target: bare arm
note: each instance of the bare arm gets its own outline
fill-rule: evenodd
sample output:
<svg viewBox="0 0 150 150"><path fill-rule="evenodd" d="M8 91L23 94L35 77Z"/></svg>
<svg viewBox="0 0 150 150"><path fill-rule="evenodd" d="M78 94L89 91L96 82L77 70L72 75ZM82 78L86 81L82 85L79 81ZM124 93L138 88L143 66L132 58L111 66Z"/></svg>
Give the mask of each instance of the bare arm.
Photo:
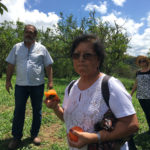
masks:
<svg viewBox="0 0 150 150"><path fill-rule="evenodd" d="M64 120L63 116L64 112L63 108L61 106L57 105L58 106L54 108L54 111L58 118L62 120L63 122Z"/></svg>
<svg viewBox="0 0 150 150"><path fill-rule="evenodd" d="M131 96L132 96L137 88L137 79L134 84L131 92Z"/></svg>
<svg viewBox="0 0 150 150"><path fill-rule="evenodd" d="M54 100L55 101L51 100L47 101L45 99L45 103L47 107L53 109L55 113L60 120L64 121L63 116L64 110L63 109L59 104L59 102Z"/></svg>
<svg viewBox="0 0 150 150"><path fill-rule="evenodd" d="M8 65L6 73L6 89L9 93L9 89L12 88L11 79L14 71L15 65L8 63Z"/></svg>
<svg viewBox="0 0 150 150"><path fill-rule="evenodd" d="M111 132L106 131L104 130L100 131L101 139L103 141L108 141L123 138L121 137L126 137L138 131L139 127L137 117L134 113L134 115L126 116L128 117L119 118L114 130Z"/></svg>
<svg viewBox="0 0 150 150"><path fill-rule="evenodd" d="M138 131L139 127L138 125L138 121L136 115L134 115L136 114L132 115L118 119L118 121L116 125L114 130L111 132L103 130L100 131L100 138L102 142L107 141L109 141L122 138L122 137L126 137ZM84 132L72 131L77 137L78 135L78 142L74 142L69 139L69 136L68 139L69 145L73 147L77 147L80 148L87 144L98 142L98 138L97 134L93 133Z"/></svg>
<svg viewBox="0 0 150 150"><path fill-rule="evenodd" d="M53 66L49 65L46 67L46 71L48 78L48 87L49 89L53 88L53 74L52 67Z"/></svg>

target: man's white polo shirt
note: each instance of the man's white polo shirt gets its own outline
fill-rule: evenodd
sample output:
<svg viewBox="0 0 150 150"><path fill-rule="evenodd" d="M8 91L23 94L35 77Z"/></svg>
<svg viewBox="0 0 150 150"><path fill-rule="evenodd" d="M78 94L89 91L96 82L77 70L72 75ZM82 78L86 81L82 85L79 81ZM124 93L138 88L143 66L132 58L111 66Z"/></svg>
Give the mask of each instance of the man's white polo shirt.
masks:
<svg viewBox="0 0 150 150"><path fill-rule="evenodd" d="M16 83L17 85L26 86L33 86L40 85L44 83L44 67L48 66L48 65L53 63L53 60L49 53L45 47L39 43L36 42L31 46L30 51L24 44L24 42L20 42L22 43L18 43L13 47L8 56L6 59L7 62L11 64L16 65Z"/></svg>

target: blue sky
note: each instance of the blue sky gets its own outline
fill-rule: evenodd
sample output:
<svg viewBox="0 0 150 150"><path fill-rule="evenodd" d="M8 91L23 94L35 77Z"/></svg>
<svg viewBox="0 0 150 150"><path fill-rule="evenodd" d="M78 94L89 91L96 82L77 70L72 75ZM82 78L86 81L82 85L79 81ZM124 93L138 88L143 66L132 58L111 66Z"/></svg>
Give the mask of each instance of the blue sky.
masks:
<svg viewBox="0 0 150 150"><path fill-rule="evenodd" d="M47 27L51 27L55 24L56 25L60 19L59 14L62 11L66 16L71 14L79 20L84 17L87 17L91 10L96 10L96 17L100 17L104 22L109 21L114 26L114 21L125 28L129 37L131 40L129 44L131 48L127 50L127 53L134 56L141 55L146 55L150 48L150 0L1 0L7 6L9 11L4 13L4 15L0 17L0 23L4 21L4 20L17 22L15 21L19 20L27 24L34 24L37 28L42 29L40 28L46 29Z"/></svg>

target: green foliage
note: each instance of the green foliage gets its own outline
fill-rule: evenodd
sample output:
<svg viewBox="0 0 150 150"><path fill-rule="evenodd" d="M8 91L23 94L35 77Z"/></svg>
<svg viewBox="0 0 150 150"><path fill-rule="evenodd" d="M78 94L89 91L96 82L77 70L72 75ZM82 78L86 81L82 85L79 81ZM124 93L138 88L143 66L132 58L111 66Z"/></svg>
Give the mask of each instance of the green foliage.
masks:
<svg viewBox="0 0 150 150"><path fill-rule="evenodd" d="M69 149L65 147L61 147L57 144L54 144L52 145L50 150L67 150Z"/></svg>
<svg viewBox="0 0 150 150"><path fill-rule="evenodd" d="M105 37L109 36L108 37L105 43L107 57L106 58L105 65L103 66L106 66L105 71L111 73L109 72L113 72L113 67L114 67L118 66L119 67L118 65L123 62L124 58L125 60L125 56L124 54L126 51L128 47L128 44L129 40L127 36L128 35L123 34L121 30L121 26L120 28L117 24L115 27L109 27L108 33L110 33Z"/></svg>
<svg viewBox="0 0 150 150"><path fill-rule="evenodd" d="M30 129L32 122L32 110L30 100L29 98L27 103L26 110L26 114L24 127L22 143L21 147L17 149L28 150L55 150L53 149L60 150L68 150L68 147L66 141L66 129L64 123L59 120L54 114L52 110L48 109L44 103L43 104L43 116L41 128L39 135L41 137L42 141L42 142L41 146L38 146L38 147L33 144L32 143L30 139ZM1 123L0 130L0 150L6 150L10 141L12 136L11 133L12 124L14 107L14 88L10 92L10 94L6 92L5 86L5 82L6 76L3 76L0 80L0 108L0 125ZM55 88L60 96L61 100L61 105L65 88L69 81L65 79L59 79L55 78L54 80ZM15 84L15 76L13 76L12 81L12 85L14 86Z"/></svg>
<svg viewBox="0 0 150 150"><path fill-rule="evenodd" d="M16 29L15 29L11 27L15 25L14 24L13 22L9 22L5 21L6 22L1 23L0 30L0 49L1 47L0 54L0 65L1 63L0 72L0 77L2 77L2 72L3 74L6 70L6 64L5 60L8 54L12 48L14 44L18 43L18 42L22 41L22 23L18 22L15 24L17 25Z"/></svg>
<svg viewBox="0 0 150 150"><path fill-rule="evenodd" d="M133 70L131 65L126 64L122 62L118 63L118 65L115 65L112 69L113 74L112 72L112 74L116 76L130 78L128 79L133 78L131 79L135 78L136 70L135 69Z"/></svg>
<svg viewBox="0 0 150 150"><path fill-rule="evenodd" d="M0 3L0 14L3 15L4 10L7 11L8 11L7 7L3 4L2 3L1 1Z"/></svg>
<svg viewBox="0 0 150 150"><path fill-rule="evenodd" d="M118 76L119 79L123 84L128 91L131 91L133 87L133 85L135 81L136 80L131 79L127 78L129 79L125 78L122 77L123 78L119 77Z"/></svg>
<svg viewBox="0 0 150 150"><path fill-rule="evenodd" d="M109 74L113 74L113 73L125 76L133 74L126 74L123 70L124 66L126 68L128 67L123 63L126 58L125 53L128 47L129 40L127 35L122 32L122 28L116 24L113 26L106 22L102 22L100 18L95 18L95 12L90 12L88 17L83 18L79 21L74 18L72 14L68 16L64 16L63 13L59 13L61 18L57 25L52 28L47 28L46 31L38 30L38 35L37 40L46 46L51 55L54 60L53 69L55 77L67 77L72 78L72 76L76 75L73 68L72 61L70 58L70 50L73 39L77 36L84 33L92 33L97 35L101 39L104 44L106 52L106 58L104 64L103 70L100 70ZM24 23L18 21L14 24L13 22L8 22L6 21L0 25L0 45L1 49L0 54L2 56L0 59L1 66L0 71L0 77L2 77L2 73L5 73L6 67L5 59L10 51L14 44L23 40L23 35ZM122 69L120 70L116 68Z"/></svg>

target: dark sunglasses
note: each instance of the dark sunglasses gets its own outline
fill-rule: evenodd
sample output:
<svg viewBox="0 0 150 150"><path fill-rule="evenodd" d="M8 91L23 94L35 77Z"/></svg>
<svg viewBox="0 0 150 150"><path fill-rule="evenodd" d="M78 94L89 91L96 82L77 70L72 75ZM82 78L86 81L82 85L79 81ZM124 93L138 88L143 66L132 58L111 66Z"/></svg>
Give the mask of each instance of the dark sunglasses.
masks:
<svg viewBox="0 0 150 150"><path fill-rule="evenodd" d="M145 60L139 60L139 63L145 63L147 61Z"/></svg>
<svg viewBox="0 0 150 150"><path fill-rule="evenodd" d="M94 57L92 56L98 56L95 54L89 53L85 53L82 55L79 53L73 53L72 56L72 58L77 60L78 59L79 59L81 55L83 59L86 60L90 60Z"/></svg>

